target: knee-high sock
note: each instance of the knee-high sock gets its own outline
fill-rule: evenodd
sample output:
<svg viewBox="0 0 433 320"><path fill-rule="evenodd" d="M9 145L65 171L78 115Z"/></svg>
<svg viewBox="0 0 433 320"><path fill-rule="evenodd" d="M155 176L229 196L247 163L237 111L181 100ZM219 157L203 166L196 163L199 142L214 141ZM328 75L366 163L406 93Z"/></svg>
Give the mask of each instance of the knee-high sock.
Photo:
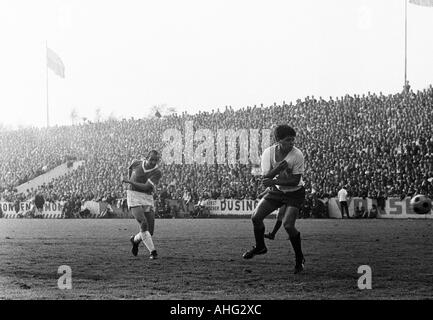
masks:
<svg viewBox="0 0 433 320"><path fill-rule="evenodd" d="M256 242L256 246L257 248L261 248L265 247L264 235L265 231L265 227L263 226L254 226L254 234Z"/></svg>
<svg viewBox="0 0 433 320"><path fill-rule="evenodd" d="M295 252L296 258L298 259L303 257L303 255L301 247L301 243L300 232L298 232L298 234L296 236L290 237L290 241Z"/></svg>
<svg viewBox="0 0 433 320"><path fill-rule="evenodd" d="M282 221L278 220L277 220L271 233L275 236L275 235L278 231L282 224Z"/></svg>
<svg viewBox="0 0 433 320"><path fill-rule="evenodd" d="M152 239L152 236L151 236L149 231L139 233L141 234L141 238L143 242L149 251L150 252L154 251L155 249Z"/></svg>

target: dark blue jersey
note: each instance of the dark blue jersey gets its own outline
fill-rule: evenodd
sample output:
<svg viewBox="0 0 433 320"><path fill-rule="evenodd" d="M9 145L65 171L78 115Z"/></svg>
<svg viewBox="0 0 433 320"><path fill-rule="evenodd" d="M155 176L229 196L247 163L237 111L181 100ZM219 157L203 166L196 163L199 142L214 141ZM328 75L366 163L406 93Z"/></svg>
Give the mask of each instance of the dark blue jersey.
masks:
<svg viewBox="0 0 433 320"><path fill-rule="evenodd" d="M141 183L145 183L149 180L150 183L155 186L158 184L162 176L160 169L156 166L151 169L145 169L145 161L141 160L133 160L131 164L128 169L129 169L129 179L134 182ZM130 190L141 192L143 192L130 184L129 189Z"/></svg>

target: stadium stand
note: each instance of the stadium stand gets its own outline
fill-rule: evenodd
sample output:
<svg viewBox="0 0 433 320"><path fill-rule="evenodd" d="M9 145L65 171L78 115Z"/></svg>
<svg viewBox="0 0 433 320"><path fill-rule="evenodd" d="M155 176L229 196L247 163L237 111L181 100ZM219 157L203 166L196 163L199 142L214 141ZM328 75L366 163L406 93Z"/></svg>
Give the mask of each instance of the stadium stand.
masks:
<svg viewBox="0 0 433 320"><path fill-rule="evenodd" d="M298 131L297 145L303 150L306 160L305 180L308 192L320 197L335 196L342 182L349 185L351 196L385 198L391 196L406 197L420 192L433 198L433 86L421 91L389 95L377 94L356 95L325 99L312 97L307 97L294 103L264 107L247 107L236 111L227 106L224 111L200 112L194 115L185 113L150 119L128 119L46 128L31 128L2 132L0 139L0 200L11 202L33 198L37 193L42 193L47 201L67 201L72 203L104 199L113 202L124 197L124 190L119 178L133 158L140 158L150 149L162 150L162 136L165 129L174 128L183 132L185 121L194 121L194 129L271 129L276 123L289 123ZM181 199L188 191L194 204L202 198L212 198L255 199L263 190L257 175L252 174L253 165L237 163L233 165L200 164L162 164L164 175L157 194L157 202L161 207L166 199ZM85 164L74 171L34 189L19 193L13 188L69 160L84 160Z"/></svg>

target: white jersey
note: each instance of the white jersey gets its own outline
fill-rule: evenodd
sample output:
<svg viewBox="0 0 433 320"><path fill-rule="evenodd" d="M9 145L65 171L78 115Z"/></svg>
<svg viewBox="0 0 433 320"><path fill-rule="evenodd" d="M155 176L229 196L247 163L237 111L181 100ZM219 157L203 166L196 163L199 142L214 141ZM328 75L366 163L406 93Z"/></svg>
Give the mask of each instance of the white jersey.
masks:
<svg viewBox="0 0 433 320"><path fill-rule="evenodd" d="M293 147L283 160L287 161L288 165L288 173L285 171L281 172L278 176L282 178L286 175L291 173L291 174L295 175L304 173L304 157L302 152L297 147ZM261 159L261 163L262 175L266 175L268 173L280 163L275 161L275 152L277 145L273 145L265 149L262 155ZM300 189L304 184L302 176L297 186L285 186L275 185L279 190L285 192L292 192Z"/></svg>

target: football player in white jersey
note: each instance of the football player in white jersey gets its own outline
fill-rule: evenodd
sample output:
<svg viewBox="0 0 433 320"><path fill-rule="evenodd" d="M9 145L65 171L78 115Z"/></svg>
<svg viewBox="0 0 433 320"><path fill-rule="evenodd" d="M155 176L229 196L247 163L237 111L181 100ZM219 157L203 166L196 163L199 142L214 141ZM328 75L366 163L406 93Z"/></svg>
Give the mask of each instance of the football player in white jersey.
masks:
<svg viewBox="0 0 433 320"><path fill-rule="evenodd" d="M252 220L255 239L256 244L251 250L244 253L243 258L250 259L256 255L267 253L264 237L265 227L263 219L276 209L286 206L286 208L283 220L283 225L288 235L295 253L295 268L294 273L301 272L304 268L305 259L301 247L301 241L300 232L294 227L299 210L305 199L305 190L302 178L304 171L304 158L303 154L294 144L296 133L294 129L288 125L280 125L275 128L274 133L276 144L265 149L261 157L262 181L264 186L271 188L259 202L252 216Z"/></svg>

